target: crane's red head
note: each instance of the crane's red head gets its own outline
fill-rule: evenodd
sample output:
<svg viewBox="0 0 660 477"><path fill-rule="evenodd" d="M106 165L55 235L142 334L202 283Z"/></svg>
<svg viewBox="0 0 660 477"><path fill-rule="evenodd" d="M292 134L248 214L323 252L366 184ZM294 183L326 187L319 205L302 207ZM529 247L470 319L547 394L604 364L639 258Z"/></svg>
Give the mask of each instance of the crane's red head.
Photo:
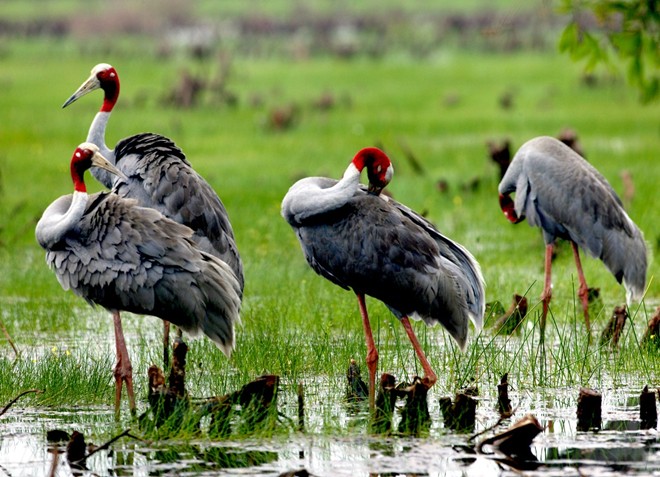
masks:
<svg viewBox="0 0 660 477"><path fill-rule="evenodd" d="M84 82L62 106L65 107L72 103L81 97L99 88L104 91L104 100L100 111L105 112L111 112L119 96L120 85L118 75L115 69L110 64L102 63L97 65L92 69L90 77Z"/></svg>
<svg viewBox="0 0 660 477"><path fill-rule="evenodd" d="M509 194L499 194L499 201L501 209L507 219L511 222L516 224L524 220L524 216L519 217L515 210L515 206L514 201Z"/></svg>
<svg viewBox="0 0 660 477"><path fill-rule="evenodd" d="M81 192L86 192L86 186L84 182L84 172L93 167L99 167L123 178L126 176L108 161L100 154L98 146L91 143L82 143L75 150L72 157L70 166L71 174L74 185L74 190Z"/></svg>
<svg viewBox="0 0 660 477"><path fill-rule="evenodd" d="M360 150L352 160L352 164L361 172L366 167L369 181L369 192L377 195L388 185L392 178L393 174L393 167L389 158L382 150L374 147L368 147Z"/></svg>

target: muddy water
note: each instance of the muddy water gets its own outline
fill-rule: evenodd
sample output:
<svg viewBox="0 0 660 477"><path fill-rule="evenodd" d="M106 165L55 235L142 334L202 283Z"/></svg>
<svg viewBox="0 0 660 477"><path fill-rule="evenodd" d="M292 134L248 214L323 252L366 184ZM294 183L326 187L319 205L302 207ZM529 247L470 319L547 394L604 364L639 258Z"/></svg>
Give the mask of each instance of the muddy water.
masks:
<svg viewBox="0 0 660 477"><path fill-rule="evenodd" d="M327 417L315 415L314 396L307 408L307 434L293 432L266 439L247 439L223 441L208 440L144 442L126 437L89 459L86 470L74 473L61 453L55 475L143 476L164 475L207 476L232 475L276 476L284 472L304 468L312 474L322 476L404 475L455 476L515 475L517 466L530 475L639 475L660 474L660 441L657 430L639 430L637 391L604 393L602 430L595 432L577 432L574 405L576 398L573 391L552 390L553 405L536 408L536 403L548 402L548 394L511 396L520 406L513 421L529 412L534 413L546 430L535 438L531 449L533 460L515 463L496 453L476 455L468 435L445 430L436 405L430 400L430 411L434 422L428 436L421 438L399 437L385 438L368 436L364 431L364 414L353 414L341 404L337 405L335 418L344 431L331 435L323 431L321 422L327 422ZM78 430L96 445L95 435L109 436L122 430L114 423L112 409L108 407L49 410L22 409L18 404L0 419L0 476L50 476L54 453L46 440L46 432L53 429ZM476 432L485 429L497 421L493 403L487 398L481 398L478 407ZM280 409L286 415L294 415L295 392L284 385L280 398Z"/></svg>

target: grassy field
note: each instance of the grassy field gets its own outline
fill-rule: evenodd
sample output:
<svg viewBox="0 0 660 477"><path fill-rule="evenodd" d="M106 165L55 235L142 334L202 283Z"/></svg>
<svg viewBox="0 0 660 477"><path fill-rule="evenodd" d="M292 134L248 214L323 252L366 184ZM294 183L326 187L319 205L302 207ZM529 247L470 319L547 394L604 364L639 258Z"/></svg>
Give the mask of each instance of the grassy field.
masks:
<svg viewBox="0 0 660 477"><path fill-rule="evenodd" d="M472 378L494 383L498 373L510 371L510 380L550 386L610 382L627 383L631 375L641 375L657 385L660 365L654 353L638 352L637 342L647 319L660 301L655 262L649 269L649 291L624 339L622 352L614 357L587 344L575 295L576 277L569 247L561 248L555 262L549 364L546 374L534 368L538 335L534 334L543 270L543 242L539 232L523 224L514 227L504 219L497 204L497 168L488 160L485 142L510 138L515 148L537 135L555 135L568 126L577 131L588 159L622 192L621 171L630 171L636 188L628 213L642 229L653 253L657 253L660 231L654 199L660 174L659 105L641 106L623 81L599 75L594 87L582 82L580 66L551 51L501 53L440 49L421 60L404 54L344 59L327 56L307 59L233 57L226 87L237 98L234 105L203 95L198 106L188 109L174 108L163 101L185 71L214 78L220 66L215 56L201 62L176 54L163 59L155 55L152 42L122 44L107 54L100 44L80 45L69 40L21 40L5 44L0 62L0 304L2 319L24 354L18 361L0 336L0 402L6 401L19 388L61 385L54 394L37 396L41 403L110 402L111 322L104 310L90 310L82 300L62 291L34 239L34 227L44 208L57 197L70 192L69 160L101 102L100 93L88 96L63 111L60 107L98 62L111 62L122 78L121 97L108 128L108 145L136 132L153 131L173 138L201 174L215 187L228 209L245 266L246 284L242 327L237 331L238 349L230 363L205 341L194 342L190 361L210 373L189 373L194 395L217 394L262 372L279 373L288 384L316 376L341 383L349 358L363 359L364 349L361 326L354 297L315 275L306 265L294 235L279 215L280 201L293 181L308 175L340 176L357 149L379 143L391 155L396 171L389 191L399 200L428 216L439 229L471 250L481 264L487 283L487 300L509 304L513 293L527 294L533 309L521 336L506 341L484 332L462 356L442 330L417 327L431 360L442 376L437 393L450 393ZM372 301L370 305L381 348L382 369L409 378L416 370L414 357L399 326L384 306ZM144 366L159 359L160 320L130 316L128 326L137 331L129 347L136 356L139 388L144 389ZM605 309L592 321L599 333L615 304L624 302L624 292L600 262L588 258L584 263L588 284L600 288ZM268 120L276 108L295 110L293 126L275 131ZM404 147L414 151L425 171L418 175L405 158ZM322 97L332 97L332 105L324 110L317 105ZM448 192L437 190L439 179L448 182ZM93 191L101 189L89 178Z"/></svg>

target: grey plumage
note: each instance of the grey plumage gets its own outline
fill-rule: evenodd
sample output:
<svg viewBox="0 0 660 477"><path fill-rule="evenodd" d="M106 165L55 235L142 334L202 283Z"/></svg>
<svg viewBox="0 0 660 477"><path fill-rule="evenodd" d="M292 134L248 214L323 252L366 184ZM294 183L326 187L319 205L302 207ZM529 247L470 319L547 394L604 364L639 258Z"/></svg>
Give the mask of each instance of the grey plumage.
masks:
<svg viewBox="0 0 660 477"><path fill-rule="evenodd" d="M142 133L123 139L116 145L114 153L116 167L123 172L126 178L112 176L105 171L95 169L111 178L110 185L106 178L103 182L114 190L119 196L136 199L141 206L153 208L172 220L189 227L194 231L193 239L200 249L219 258L229 265L238 279L242 293L244 282L242 262L235 242L233 230L223 203L209 184L192 167L181 150L168 138L152 133Z"/></svg>
<svg viewBox="0 0 660 477"><path fill-rule="evenodd" d="M83 215L75 226L54 241L37 229L37 240L47 251L46 259L64 290L70 289L93 305L98 304L111 311L119 310L156 316L174 323L193 336L202 332L212 339L228 356L234 346L234 325L239 322L240 300L240 287L231 269L222 261L197 249L191 229L167 218L154 209L139 207L137 201L124 199L112 193L99 193L89 196ZM42 221L65 214L72 202L72 194L58 198L45 210Z"/></svg>
<svg viewBox="0 0 660 477"><path fill-rule="evenodd" d="M461 246L439 233L431 223L407 207L391 199L370 194L362 187L358 187L347 201L322 214L300 219L292 211L291 204L283 203L282 215L295 230L308 264L320 275L344 288L379 299L399 318L406 316L421 318L428 325L440 323L447 329L461 347L465 347L470 319L481 327L485 303L483 280L479 266L470 253ZM338 182L325 178L313 178L321 189L327 189Z"/></svg>
<svg viewBox="0 0 660 477"><path fill-rule="evenodd" d="M156 209L166 216L193 229L195 233L193 239L202 250L223 260L231 267L239 282L242 294L244 281L242 264L226 209L214 190L192 167L181 150L169 139L153 133L138 134L121 140L113 150L105 144L105 131L112 111L119 97L120 83L117 71L110 64L100 63L93 68L90 76L62 106L67 106L83 96L97 89L103 89L104 100L88 131L87 141L98 146L102 155L124 173L125 177L121 179L104 170L92 169L91 173L107 187L121 196L138 200L139 205Z"/></svg>
<svg viewBox="0 0 660 477"><path fill-rule="evenodd" d="M619 283L623 283L627 291L628 299L640 299L645 289L647 265L647 250L642 233L625 212L620 199L605 178L589 163L570 148L552 137L537 137L524 144L516 154L499 186L499 194L506 195L515 192L515 212L521 219L526 218L531 226L539 226L542 230L546 244L551 244L558 238L571 240L592 256L601 259Z"/></svg>

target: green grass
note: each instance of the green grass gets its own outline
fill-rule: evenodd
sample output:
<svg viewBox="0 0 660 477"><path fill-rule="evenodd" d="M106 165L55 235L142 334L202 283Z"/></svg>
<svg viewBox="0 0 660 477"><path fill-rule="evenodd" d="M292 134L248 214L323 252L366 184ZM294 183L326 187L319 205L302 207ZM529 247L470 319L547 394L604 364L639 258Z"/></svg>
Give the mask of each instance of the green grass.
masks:
<svg viewBox="0 0 660 477"><path fill-rule="evenodd" d="M294 235L278 214L281 199L295 179L308 175L340 177L355 151L380 142L391 155L397 172L389 189L397 199L427 214L439 229L471 250L481 264L487 283L487 300L509 304L513 293L526 293L532 310L519 336L511 338L495 337L484 331L462 355L440 328L415 327L441 379L433 393L445 396L475 378L487 394L505 371L520 390L575 385L629 385L633 376L657 386L660 364L654 352L640 351L637 345L646 321L658 303L657 265L651 265L645 306L634 310L634 327L629 327L618 354L597 346L597 337L587 346L579 304L575 299L576 277L569 247L560 248L554 267L554 290L546 356L539 368L538 319L544 248L540 232L525 225L512 226L503 217L496 202L497 172L487 157L485 141L510 137L515 148L536 135L554 135L568 125L576 130L589 159L609 180L617 191L622 191L621 170L631 171L636 194L628 209L656 253L660 232L654 200L659 175L658 105L642 107L623 82L602 77L595 88L580 83L580 67L552 52L522 52L504 55L442 49L422 61L403 55L346 61L324 57L304 60L234 57L228 88L238 96L238 106L219 105L205 98L197 108L182 111L160 103L185 67L197 72L216 71L215 64L201 64L176 56L164 61L154 56L150 41L104 54L97 44L83 49L72 42L23 40L6 44L0 66L0 269L0 316L24 354L14 363L12 351L0 336L0 403L9 400L19 388L44 387L50 392L30 398L44 407L64 403L112 403L112 333L109 315L62 291L34 239L34 226L44 208L58 196L71 192L68 162L100 104L100 93L89 95L63 111L60 106L101 60L115 64L122 79L122 96L108 128L108 144L134 133L151 130L173 138L184 150L197 170L215 187L228 208L245 265L246 284L242 326L237 330L238 348L229 362L207 339L192 343L188 379L194 396L222 394L265 372L280 374L289 406L298 381L304 381L323 416L320 426L333 429L348 360L364 360L364 341L355 297L315 275L306 264ZM420 370L401 327L383 305L371 300L369 304L380 351L382 369L407 379ZM129 316L126 321L134 332L129 343L140 397L146 390L146 366L160 362L160 320ZM584 260L587 283L601 288L604 308L592 325L599 333L614 305L624 302L624 291L598 260ZM293 129L274 132L264 126L270 108L294 103L301 111ZM404 142L414 151L427 172L416 175L402 153ZM328 112L315 109L312 102L328 91L339 100ZM498 99L509 91L514 97L513 109L501 109ZM442 195L435 186L439 178L447 181L450 190ZM97 352L86 353L87 342L104 341ZM70 342L71 355L49 351ZM475 190L463 187L475 178L479 181Z"/></svg>

